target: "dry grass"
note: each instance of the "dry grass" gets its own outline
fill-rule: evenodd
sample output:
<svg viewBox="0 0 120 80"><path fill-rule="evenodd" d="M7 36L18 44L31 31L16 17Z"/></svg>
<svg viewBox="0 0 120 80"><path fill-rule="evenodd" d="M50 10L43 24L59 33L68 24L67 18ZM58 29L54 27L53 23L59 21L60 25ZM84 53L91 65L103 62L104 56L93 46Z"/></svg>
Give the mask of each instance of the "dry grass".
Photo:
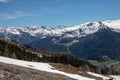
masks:
<svg viewBox="0 0 120 80"><path fill-rule="evenodd" d="M63 71L69 73L78 74L82 76L92 78L98 80L104 80L102 78L93 76L86 73L86 71L85 71L80 68L74 67L70 65L63 64L59 63L50 63L50 65L54 67L58 70Z"/></svg>

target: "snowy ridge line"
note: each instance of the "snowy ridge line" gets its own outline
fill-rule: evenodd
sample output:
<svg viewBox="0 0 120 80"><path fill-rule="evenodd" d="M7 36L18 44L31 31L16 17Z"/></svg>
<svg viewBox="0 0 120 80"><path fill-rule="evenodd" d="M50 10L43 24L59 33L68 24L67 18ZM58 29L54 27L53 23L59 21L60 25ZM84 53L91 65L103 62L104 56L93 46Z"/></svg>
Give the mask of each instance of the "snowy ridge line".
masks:
<svg viewBox="0 0 120 80"><path fill-rule="evenodd" d="M88 34L96 32L100 27L101 25L97 22L96 21L93 25L89 26L86 25L91 24L91 23L82 24L77 26L71 27L67 27L57 28L59 27L54 28L50 28L44 27L46 28L36 26L32 26L21 28L7 27L9 28L2 28L1 27L0 32L5 34L8 35L6 34L21 35L23 33L28 33L33 36L37 36L39 34L46 36L60 36L65 33L67 32L71 32L71 31L75 33L74 35L73 33L73 36L77 36L75 35L79 36L83 34ZM82 32L79 32L80 31Z"/></svg>
<svg viewBox="0 0 120 80"><path fill-rule="evenodd" d="M61 35L65 34L65 37L77 37L75 36L80 37L85 36L89 34L95 33L96 32L100 29L103 28L108 27L113 29L113 31L120 32L120 20L106 20L108 21L98 22L88 22L84 24L82 24L75 26L72 27L60 26L52 28L53 27L36 26L22 27L23 28L18 27L20 28L15 27L1 28L0 29L0 34L3 34L7 36L8 37L10 37L10 34L15 35L19 35L19 36L24 34L26 33L32 35L30 36L39 37L54 36L63 36ZM73 33L68 33L71 32Z"/></svg>
<svg viewBox="0 0 120 80"><path fill-rule="evenodd" d="M116 29L120 29L120 19L116 20L108 20L101 22L104 24L110 27L111 28Z"/></svg>
<svg viewBox="0 0 120 80"><path fill-rule="evenodd" d="M0 62L10 64L16 65L29 68L35 69L48 72L59 74L72 78L78 80L96 80L94 79L93 79L81 76L77 74L73 74L67 73L57 70L53 70L54 67L51 66L47 63L37 62L33 62L20 60L8 58L0 56Z"/></svg>

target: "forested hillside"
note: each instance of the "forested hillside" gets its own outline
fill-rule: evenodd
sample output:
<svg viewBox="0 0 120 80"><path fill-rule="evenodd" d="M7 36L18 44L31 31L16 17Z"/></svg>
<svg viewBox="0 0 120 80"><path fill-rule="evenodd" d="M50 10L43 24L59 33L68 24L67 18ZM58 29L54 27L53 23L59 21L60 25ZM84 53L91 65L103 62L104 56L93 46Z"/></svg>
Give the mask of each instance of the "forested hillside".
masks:
<svg viewBox="0 0 120 80"><path fill-rule="evenodd" d="M99 66L95 66L86 61L76 57L77 56L74 56L70 54L64 53L57 53L57 54L52 52L42 51L40 51L33 49L30 47L20 44L16 42L11 41L2 39L0 39L0 56L3 56L17 59L30 61L45 62L50 62L59 63L71 65L78 68L83 71L90 71L98 73L107 74L120 74L120 70L116 68L116 69L113 67Z"/></svg>

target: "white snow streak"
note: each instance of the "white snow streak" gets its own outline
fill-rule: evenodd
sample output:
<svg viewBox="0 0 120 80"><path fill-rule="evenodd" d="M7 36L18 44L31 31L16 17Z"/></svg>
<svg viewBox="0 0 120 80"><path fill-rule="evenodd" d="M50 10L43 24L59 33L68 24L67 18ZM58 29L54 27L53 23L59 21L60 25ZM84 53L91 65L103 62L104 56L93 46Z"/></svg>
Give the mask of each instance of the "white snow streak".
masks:
<svg viewBox="0 0 120 80"><path fill-rule="evenodd" d="M98 74L91 72L86 72L89 74L94 76L103 78L103 80L106 80L110 78L105 76L104 76L100 74Z"/></svg>

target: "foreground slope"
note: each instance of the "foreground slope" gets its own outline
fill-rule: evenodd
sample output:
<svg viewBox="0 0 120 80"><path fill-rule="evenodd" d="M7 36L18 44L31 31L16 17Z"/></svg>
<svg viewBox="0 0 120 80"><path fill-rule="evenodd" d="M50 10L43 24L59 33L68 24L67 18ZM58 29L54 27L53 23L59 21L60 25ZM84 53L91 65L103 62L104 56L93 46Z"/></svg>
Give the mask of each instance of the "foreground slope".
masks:
<svg viewBox="0 0 120 80"><path fill-rule="evenodd" d="M66 76L68 76L66 77L61 77L65 80L67 80L67 79L71 80L73 79L68 79L70 78L72 78L78 80L96 80L94 79L93 79L81 76L77 74L74 74L68 73L54 69L55 68L51 66L47 63L42 63L38 62L40 63L36 62L31 62L19 60L7 58L5 57L1 57L0 55L0 62L3 62L0 64L0 65L5 66L5 64L1 64L3 63L10 64L9 67L11 64L16 65L20 67L20 70L24 70L25 69L21 67L24 67L38 70L42 71L46 71L45 72L41 73L38 71L34 74L35 76L35 74L40 75L45 73L46 72L51 72L49 73L47 73L46 77L47 75L50 76L47 74L53 73L57 73L55 74L51 74L55 76L56 75L57 76L61 76L56 74L60 74ZM99 74L95 74L95 73L88 72L88 74L89 74L96 77L100 77L104 79L116 78L116 80L119 80L120 78L120 77L116 76L110 77L111 76L106 77ZM21 76L23 75L20 75L19 70L18 68L17 70L17 74L19 74L19 75L17 78L20 78L19 76ZM28 78L29 77L27 75L29 75L29 74L25 75L27 76L22 77L21 78L22 79L25 77L26 77L27 80ZM0 79L1 78L5 76L7 75L2 75L4 74L0 73L1 75ZM50 77L52 78L48 78L48 80L55 79L54 77ZM9 76L10 75L9 70L7 74ZM1 66L0 68L1 68L0 71L1 73L2 71L1 72L2 67ZM27 73L29 71L30 73L30 71L28 68L27 71L28 69ZM34 77L37 79L39 76ZM98 78L98 80L103 80L99 78ZM17 67L13 68L16 69L16 68ZM38 79L41 80L43 79ZM16 72L15 70L14 72ZM33 72L35 72L34 70ZM70 77L68 78L66 78L68 77ZM43 78L44 80L44 77Z"/></svg>
<svg viewBox="0 0 120 80"><path fill-rule="evenodd" d="M95 80L93 79L92 79L80 76L80 75L75 74L71 74L67 73L57 70L53 69L54 68L47 63L42 63L32 62L22 61L8 58L2 57L0 57L0 62L10 64L12 64L25 67L35 69L42 71L51 72L51 73L55 73L67 76L74 79L81 80Z"/></svg>
<svg viewBox="0 0 120 80"><path fill-rule="evenodd" d="M67 80L75 80L73 79L78 80L99 80L114 79L119 80L120 78L120 76L114 76L116 75L112 76L108 75L109 76L105 76L91 72L87 72L89 75L88 77L84 77L80 75L76 74L67 73L62 71L60 71L56 69L47 63L33 62L31 62L19 60L9 58L3 57L0 56L0 78L3 79L13 79L11 78L16 79L21 79L19 80L26 79L30 79L34 78L36 80L41 80L43 79L52 80L50 79L55 80L53 79L64 80L62 79ZM87 78L90 77L91 74L91 76L95 76L91 78ZM30 76L31 75L33 76ZM12 77L9 77L10 76Z"/></svg>

